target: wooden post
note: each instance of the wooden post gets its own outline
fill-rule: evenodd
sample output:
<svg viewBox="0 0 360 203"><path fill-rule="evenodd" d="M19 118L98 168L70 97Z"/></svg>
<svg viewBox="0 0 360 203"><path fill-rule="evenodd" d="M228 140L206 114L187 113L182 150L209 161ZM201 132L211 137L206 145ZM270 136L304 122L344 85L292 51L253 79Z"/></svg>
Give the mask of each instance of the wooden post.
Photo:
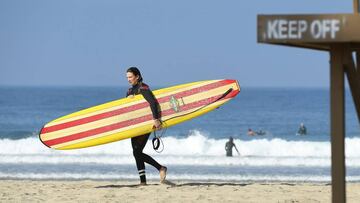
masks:
<svg viewBox="0 0 360 203"><path fill-rule="evenodd" d="M346 203L345 178L345 160L344 149L345 127L345 115L344 92L344 71L343 62L344 45L335 45L331 47L330 54L330 63L331 61L330 70L330 93L331 129L331 159L332 189L332 203Z"/></svg>
<svg viewBox="0 0 360 203"><path fill-rule="evenodd" d="M357 66L356 70L358 78L360 78L360 69L359 71L360 67L360 51L356 51L356 66Z"/></svg>
<svg viewBox="0 0 360 203"><path fill-rule="evenodd" d="M356 110L359 123L360 123L360 78L354 61L351 49L348 47L344 50L343 55L345 72L348 79L350 89L352 94L354 105Z"/></svg>
<svg viewBox="0 0 360 203"><path fill-rule="evenodd" d="M346 202L346 186L345 175L346 171L345 162L345 77L345 70L348 77L358 116L360 122L360 26L360 0L353 0L353 14L297 15L258 15L257 22L258 22L257 41L261 43L273 44L314 49L319 50L330 51L330 82L330 91L331 95L330 100L330 106L331 116L330 120L331 130L331 153L332 203L342 203ZM338 27L333 27L334 35L330 38L323 35L323 39L319 40L319 36L314 34L309 26L322 19L331 19ZM300 35L287 34L282 31L291 28L291 22L297 22L303 23L303 28ZM356 51L356 66L353 58L351 51ZM283 27L279 25L280 20L285 23Z"/></svg>

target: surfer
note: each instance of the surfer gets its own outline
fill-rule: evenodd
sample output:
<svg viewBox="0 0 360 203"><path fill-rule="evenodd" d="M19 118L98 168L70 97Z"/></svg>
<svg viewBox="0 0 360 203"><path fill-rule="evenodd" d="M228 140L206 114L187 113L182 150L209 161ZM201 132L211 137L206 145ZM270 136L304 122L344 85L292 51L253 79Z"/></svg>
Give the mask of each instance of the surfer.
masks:
<svg viewBox="0 0 360 203"><path fill-rule="evenodd" d="M250 136L254 136L257 134L250 128L249 127L247 134Z"/></svg>
<svg viewBox="0 0 360 203"><path fill-rule="evenodd" d="M307 130L304 124L305 123L301 123L297 133L297 135L306 135L307 134Z"/></svg>
<svg viewBox="0 0 360 203"><path fill-rule="evenodd" d="M234 147L238 153L240 156L240 154L236 146L233 141L233 139L234 138L230 137L228 142L226 142L225 147L226 152L226 156L227 156L231 157L232 155L232 148Z"/></svg>
<svg viewBox="0 0 360 203"><path fill-rule="evenodd" d="M261 136L266 135L266 132L262 130L260 130L256 132L255 131L256 135L260 135Z"/></svg>
<svg viewBox="0 0 360 203"><path fill-rule="evenodd" d="M134 67L130 67L127 71L127 80L132 86L128 91L126 95L127 97L131 97L138 94L142 94L145 99L149 104L151 109L154 121L154 126L157 130L161 128L161 123L160 119L161 117L160 112L158 108L158 103L151 91L148 85L145 84L138 68ZM131 138L131 141L133 150L133 154L135 158L138 171L140 179L140 185L146 185L145 162L155 167L159 171L160 177L160 182L164 181L166 177L167 168L161 165L151 157L143 152L143 150L151 133L146 134L142 135Z"/></svg>
<svg viewBox="0 0 360 203"><path fill-rule="evenodd" d="M260 135L261 136L266 135L266 131L261 130L257 131L253 131L253 130L249 128L247 134L250 136Z"/></svg>

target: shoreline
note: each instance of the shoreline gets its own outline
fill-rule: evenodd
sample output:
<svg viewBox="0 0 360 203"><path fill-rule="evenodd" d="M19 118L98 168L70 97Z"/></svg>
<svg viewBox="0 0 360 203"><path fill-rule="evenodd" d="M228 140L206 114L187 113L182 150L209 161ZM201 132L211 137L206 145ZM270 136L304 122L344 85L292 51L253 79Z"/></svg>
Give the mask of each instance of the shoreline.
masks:
<svg viewBox="0 0 360 203"><path fill-rule="evenodd" d="M206 180L200 179L191 179L193 180L185 179L175 179L170 182L185 182L208 183L223 183L246 184L250 184L254 183L263 184L303 184L326 185L331 185L331 181L309 181L305 180L301 181L297 180L240 180L242 181L236 180L230 180L210 179ZM0 181L46 181L44 182L53 181L70 182L83 181L106 182L133 182L135 183L139 181L138 179L131 179L133 178L125 179L111 179L103 178L105 179L95 178L25 178L21 177L17 178L0 177ZM351 181L346 181L346 184L360 184L360 180ZM152 182L156 183L158 179L147 178L148 182Z"/></svg>
<svg viewBox="0 0 360 203"><path fill-rule="evenodd" d="M248 181L244 182L233 182L229 181L225 182L203 181L168 181L164 184L161 184L157 181L149 180L147 186L139 186L138 180L115 180L111 181L107 180L56 180L50 179L46 180L12 179L3 179L0 183L0 202L75 202L141 202L221 202L219 201L228 202L331 202L331 183L280 182L252 182ZM347 183L347 202L360 202L360 182L356 183Z"/></svg>
<svg viewBox="0 0 360 203"><path fill-rule="evenodd" d="M240 180L242 181L236 180L230 180L210 179L206 180L200 179L191 179L193 180L185 179L176 179L169 182L175 182L179 183L184 182L207 183L217 183L244 184L287 184L291 185L302 184L325 185L331 185L331 181L314 181L300 180L302 181L296 180ZM25 178L21 177L17 178L0 177L0 181L41 181L48 182L52 181L69 182L85 181L104 182L133 182L135 183L139 181L138 179L128 178L130 179L111 179L103 178L105 179L91 178ZM349 180L351 181L346 181L346 184L360 184L360 180L354 180L356 181ZM148 182L156 183L159 179L147 178Z"/></svg>

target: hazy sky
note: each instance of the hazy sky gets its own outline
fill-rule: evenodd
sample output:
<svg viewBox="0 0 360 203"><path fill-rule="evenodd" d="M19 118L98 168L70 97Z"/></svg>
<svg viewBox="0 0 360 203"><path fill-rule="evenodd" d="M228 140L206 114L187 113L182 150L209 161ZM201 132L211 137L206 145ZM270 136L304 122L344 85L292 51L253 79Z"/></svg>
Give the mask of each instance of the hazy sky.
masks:
<svg viewBox="0 0 360 203"><path fill-rule="evenodd" d="M239 0L212 1L208 0L183 0L179 1L161 0L156 1L144 0L140 1L132 0L60 0L56 1L42 0L0 0L0 85L66 85L75 86L84 85L89 86L128 85L124 74L128 66L137 66L142 70L145 81L151 85L163 86L208 79L231 78L237 79L242 86L321 87L329 87L329 53L303 49L261 44L256 43L256 14L341 13L352 13L352 0L318 0L314 1L264 0L243 1Z"/></svg>

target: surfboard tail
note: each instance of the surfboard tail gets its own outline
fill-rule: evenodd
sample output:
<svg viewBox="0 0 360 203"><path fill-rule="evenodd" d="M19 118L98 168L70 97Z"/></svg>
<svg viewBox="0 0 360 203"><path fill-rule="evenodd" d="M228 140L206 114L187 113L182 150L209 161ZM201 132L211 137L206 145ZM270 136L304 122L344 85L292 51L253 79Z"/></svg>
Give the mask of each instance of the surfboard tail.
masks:
<svg viewBox="0 0 360 203"><path fill-rule="evenodd" d="M49 148L52 148L44 142L42 138L43 130L45 126L43 126L40 131L38 137L39 135L39 139L42 143L43 144Z"/></svg>

